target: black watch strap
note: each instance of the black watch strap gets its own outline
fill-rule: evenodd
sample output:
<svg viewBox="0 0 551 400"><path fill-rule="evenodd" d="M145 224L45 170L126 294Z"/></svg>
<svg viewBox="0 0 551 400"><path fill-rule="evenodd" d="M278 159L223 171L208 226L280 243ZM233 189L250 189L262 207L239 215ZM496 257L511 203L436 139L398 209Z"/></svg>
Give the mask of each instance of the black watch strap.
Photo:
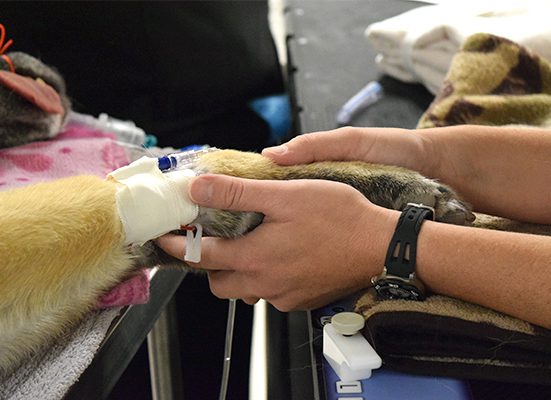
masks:
<svg viewBox="0 0 551 400"><path fill-rule="evenodd" d="M417 204L409 203L403 210L398 222L393 236L387 251L385 262L386 274L396 276L406 279L410 279L411 274L415 272L417 240L421 226L425 219L433 219L434 213L432 208L427 206Z"/></svg>

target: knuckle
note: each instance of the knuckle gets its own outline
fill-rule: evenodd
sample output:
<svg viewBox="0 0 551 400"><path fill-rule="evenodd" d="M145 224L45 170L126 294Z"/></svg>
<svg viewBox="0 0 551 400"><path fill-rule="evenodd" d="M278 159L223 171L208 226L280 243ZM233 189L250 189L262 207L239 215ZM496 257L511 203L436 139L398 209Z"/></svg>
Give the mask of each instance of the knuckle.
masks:
<svg viewBox="0 0 551 400"><path fill-rule="evenodd" d="M350 126L344 126L336 129L335 128L335 133L339 135L353 135L355 131L356 131L354 127Z"/></svg>
<svg viewBox="0 0 551 400"><path fill-rule="evenodd" d="M278 311L283 312L288 312L293 311L294 307L292 307L292 305L287 302L283 301L277 301L272 303L272 304Z"/></svg>
<svg viewBox="0 0 551 400"><path fill-rule="evenodd" d="M307 147L311 145L315 140L315 133L307 133L300 135L292 139L291 142L300 146L304 146Z"/></svg>
<svg viewBox="0 0 551 400"><path fill-rule="evenodd" d="M224 195L224 201L228 208L232 209L239 208L242 203L244 196L245 191L245 187L242 181L235 179L231 179L230 184Z"/></svg>
<svg viewBox="0 0 551 400"><path fill-rule="evenodd" d="M223 289L223 287L218 279L216 279L216 272L208 272L209 287L212 294L218 298L222 299L227 298L227 294Z"/></svg>
<svg viewBox="0 0 551 400"><path fill-rule="evenodd" d="M279 293L271 297L266 297L267 300L278 310L282 312L288 312L293 311L297 309L298 302L296 296L290 293L282 293L280 290Z"/></svg>
<svg viewBox="0 0 551 400"><path fill-rule="evenodd" d="M249 305L252 305L256 304L259 300L259 298L255 297L247 297L243 299L244 302Z"/></svg>

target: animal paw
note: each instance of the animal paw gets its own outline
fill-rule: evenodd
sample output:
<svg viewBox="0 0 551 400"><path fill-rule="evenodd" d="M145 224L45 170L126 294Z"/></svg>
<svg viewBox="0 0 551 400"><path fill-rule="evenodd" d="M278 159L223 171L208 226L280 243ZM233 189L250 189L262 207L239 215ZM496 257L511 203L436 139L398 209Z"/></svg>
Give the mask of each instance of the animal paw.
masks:
<svg viewBox="0 0 551 400"><path fill-rule="evenodd" d="M458 198L456 194L447 187L440 184L437 189L438 193L436 196L435 213L435 219L442 222L460 225L466 225L471 223L475 220L475 216L472 211L470 205Z"/></svg>
<svg viewBox="0 0 551 400"><path fill-rule="evenodd" d="M427 178L423 178L423 182L420 183L424 193L419 193L418 198L420 203L433 207L435 211L435 220L441 222L459 225L467 225L471 223L475 220L475 216L472 212L471 206L467 203L460 199L458 195L449 187ZM401 203L406 202L399 209L403 208L409 202L414 202L407 199L401 199Z"/></svg>

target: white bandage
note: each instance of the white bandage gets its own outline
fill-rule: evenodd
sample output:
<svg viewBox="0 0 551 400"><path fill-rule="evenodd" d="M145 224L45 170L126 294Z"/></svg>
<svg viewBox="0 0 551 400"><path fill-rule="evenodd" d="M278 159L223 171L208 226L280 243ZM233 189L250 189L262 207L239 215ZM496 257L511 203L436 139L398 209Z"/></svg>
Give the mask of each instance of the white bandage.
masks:
<svg viewBox="0 0 551 400"><path fill-rule="evenodd" d="M119 186L116 196L117 207L125 232L125 244L142 244L149 240L156 238L183 225L187 225L193 222L198 214L198 206L190 201L188 194L188 185L191 178L196 175L191 169L178 170L166 173L162 173L159 169L155 158L143 157L128 165L118 169L107 175L107 179L116 182Z"/></svg>

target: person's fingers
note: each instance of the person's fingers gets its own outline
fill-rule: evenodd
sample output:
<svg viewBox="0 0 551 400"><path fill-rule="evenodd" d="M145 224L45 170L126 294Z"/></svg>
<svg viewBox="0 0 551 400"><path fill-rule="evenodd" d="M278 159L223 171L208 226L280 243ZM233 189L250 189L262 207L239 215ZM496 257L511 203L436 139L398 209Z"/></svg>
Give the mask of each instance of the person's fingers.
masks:
<svg viewBox="0 0 551 400"><path fill-rule="evenodd" d="M244 275L236 271L208 271L209 286L212 293L217 297L223 299L236 299L240 298L247 299L252 299L256 297L253 293L254 288L250 287L244 281Z"/></svg>
<svg viewBox="0 0 551 400"><path fill-rule="evenodd" d="M252 288L243 284L242 279L244 275L230 268L222 261L218 261L220 258L218 248L216 252L210 251L209 244L215 246L225 240L216 238L203 238L202 247L203 245L201 263L187 263L190 267L207 270L211 290L218 298L242 298L245 303L249 305L253 305L259 301L259 298L252 293ZM185 249L185 237L180 235L168 234L156 239L156 242L164 251L173 256L183 260ZM216 256L216 260L208 258L210 253Z"/></svg>
<svg viewBox="0 0 551 400"><path fill-rule="evenodd" d="M304 134L300 135L281 145L264 149L262 154L280 165L290 165L312 163L310 162L329 160L345 160L358 159L356 153L359 139L358 132L347 128L341 128L336 130Z"/></svg>
<svg viewBox="0 0 551 400"><path fill-rule="evenodd" d="M388 148L399 144L408 130L392 128L360 128L345 127L334 130L300 135L282 145L263 149L262 154L280 165L288 165L305 164L320 161L332 161L359 160L371 162L380 162L385 163L385 156L381 156Z"/></svg>
<svg viewBox="0 0 551 400"><path fill-rule="evenodd" d="M155 238L155 243L165 252L173 257L183 260L184 258L185 240L186 242L185 236L168 233L156 239Z"/></svg>
<svg viewBox="0 0 551 400"><path fill-rule="evenodd" d="M260 212L266 214L272 207L275 191L281 196L285 186L285 182L272 181L264 181L240 178L221 175L203 175L193 179L190 184L189 193L191 200L201 206L216 209L243 211Z"/></svg>
<svg viewBox="0 0 551 400"><path fill-rule="evenodd" d="M240 255L244 253L235 250L235 246L240 246L237 239L231 240L212 237L204 237L201 242L201 261L198 263L186 262L190 267L199 269L212 270L228 270L238 268L246 264ZM185 256L186 242L185 236L172 234L166 234L156 239L157 245L168 254L183 261Z"/></svg>
<svg viewBox="0 0 551 400"><path fill-rule="evenodd" d="M249 305L253 305L257 303L260 299L257 297L247 297L242 299L243 301L244 302Z"/></svg>

